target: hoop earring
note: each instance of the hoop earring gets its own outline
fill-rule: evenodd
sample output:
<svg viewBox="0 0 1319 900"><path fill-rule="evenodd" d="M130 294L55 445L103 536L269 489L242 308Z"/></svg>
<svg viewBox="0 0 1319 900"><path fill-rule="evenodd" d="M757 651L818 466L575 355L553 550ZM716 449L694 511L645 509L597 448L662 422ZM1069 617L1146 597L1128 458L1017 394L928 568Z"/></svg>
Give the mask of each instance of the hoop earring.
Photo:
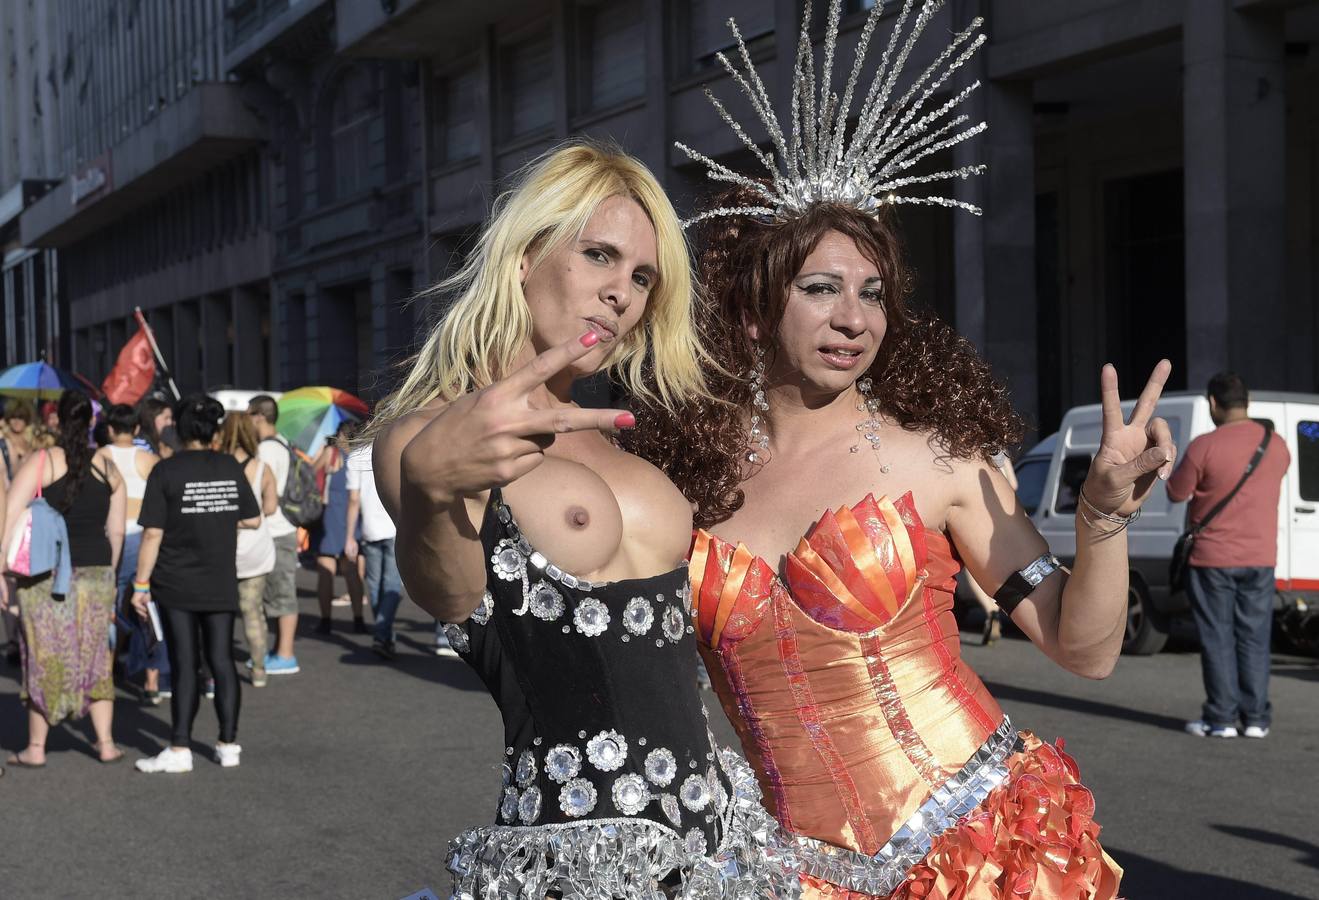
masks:
<svg viewBox="0 0 1319 900"><path fill-rule="evenodd" d="M752 367L750 379L752 391L752 402L753 410L750 422L750 449L747 455L747 461L756 464L762 461L762 452L768 450L769 444L768 436L761 427L763 422L762 414L768 413L769 407L764 391L765 377L765 350L756 342L755 347L755 361Z"/></svg>

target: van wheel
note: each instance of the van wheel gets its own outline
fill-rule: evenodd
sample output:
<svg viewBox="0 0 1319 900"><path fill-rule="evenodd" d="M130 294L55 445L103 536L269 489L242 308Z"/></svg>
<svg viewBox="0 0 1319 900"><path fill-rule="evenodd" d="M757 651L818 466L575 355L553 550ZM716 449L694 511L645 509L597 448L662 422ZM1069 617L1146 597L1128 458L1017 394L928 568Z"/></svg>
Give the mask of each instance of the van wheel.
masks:
<svg viewBox="0 0 1319 900"><path fill-rule="evenodd" d="M1164 647L1168 639L1168 624L1165 618L1153 609L1148 593L1143 583L1135 577L1129 579L1127 617L1122 652L1131 655L1149 655L1157 653Z"/></svg>

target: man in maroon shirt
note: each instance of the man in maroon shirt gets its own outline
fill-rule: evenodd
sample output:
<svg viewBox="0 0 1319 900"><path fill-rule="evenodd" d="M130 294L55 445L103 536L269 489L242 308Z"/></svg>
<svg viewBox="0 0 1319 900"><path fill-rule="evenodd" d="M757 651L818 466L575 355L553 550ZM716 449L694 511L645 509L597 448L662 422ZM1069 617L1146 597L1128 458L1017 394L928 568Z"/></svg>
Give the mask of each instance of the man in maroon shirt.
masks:
<svg viewBox="0 0 1319 900"><path fill-rule="evenodd" d="M1291 461L1285 441L1274 433L1255 470L1223 510L1196 537L1189 560L1188 592L1201 643L1202 671L1206 697L1201 719L1187 723L1186 730L1195 736L1238 737L1237 723L1244 724L1244 736L1263 739L1269 732L1271 716L1268 688L1279 496L1282 481ZM1188 526L1199 521L1235 487L1264 437L1263 426L1247 417L1248 393L1239 375L1221 372L1209 380L1208 397L1215 430L1193 439L1167 484L1168 497L1174 502L1189 500Z"/></svg>

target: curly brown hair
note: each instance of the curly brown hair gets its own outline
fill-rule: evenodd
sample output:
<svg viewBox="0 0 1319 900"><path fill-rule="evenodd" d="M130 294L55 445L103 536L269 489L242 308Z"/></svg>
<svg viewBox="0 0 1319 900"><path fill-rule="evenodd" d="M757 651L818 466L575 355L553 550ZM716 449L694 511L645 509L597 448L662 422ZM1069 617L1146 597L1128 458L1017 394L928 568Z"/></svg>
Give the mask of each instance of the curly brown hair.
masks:
<svg viewBox="0 0 1319 900"><path fill-rule="evenodd" d="M849 206L819 202L802 215L782 222L737 215L708 220L697 233L698 265L705 301L695 307L702 338L727 371L706 373L712 394L720 401L695 403L671 412L647 405L637 409L638 425L623 438L628 449L660 467L696 507L696 524L706 526L726 519L743 504L742 482L747 475L748 426L744 412L751 407L750 373L756 354L745 325L756 323L771 354L786 305L789 285L815 247L830 230L848 236L881 273L887 332L869 371L883 413L908 431L928 433L933 446L946 457L987 458L1020 444L1025 425L1010 403L1007 390L968 341L934 315L910 308L911 278L898 230L889 211L871 216ZM736 186L716 197L711 207L756 206L756 194Z"/></svg>

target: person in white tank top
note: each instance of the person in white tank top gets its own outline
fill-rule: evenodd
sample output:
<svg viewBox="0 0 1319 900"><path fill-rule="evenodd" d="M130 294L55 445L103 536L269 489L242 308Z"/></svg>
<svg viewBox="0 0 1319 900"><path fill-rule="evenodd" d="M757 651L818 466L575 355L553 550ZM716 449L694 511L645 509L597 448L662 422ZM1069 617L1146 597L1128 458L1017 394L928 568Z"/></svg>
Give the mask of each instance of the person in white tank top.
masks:
<svg viewBox="0 0 1319 900"><path fill-rule="evenodd" d="M259 500L262 512L262 523L256 528L239 528L236 558L240 609L249 650L251 678L254 687L263 687L267 683L266 662L269 640L263 600L266 577L276 566L276 548L269 521L279 510L276 477L272 470L258 455L259 437L251 417L246 412L231 412L226 417L216 437L215 449L233 456L241 463L254 494Z"/></svg>
<svg viewBox="0 0 1319 900"><path fill-rule="evenodd" d="M147 477L159 460L156 455L135 445L134 440L139 430L139 417L134 407L126 404L115 404L106 409L105 418L112 442L97 452L114 465L125 482L127 497L125 537L117 575L118 605L115 623L128 635L128 652L125 672L130 676L144 670L144 698L153 705L170 696L167 648L163 641L151 645L141 620L128 609L128 597L136 567L142 532L138 519Z"/></svg>

